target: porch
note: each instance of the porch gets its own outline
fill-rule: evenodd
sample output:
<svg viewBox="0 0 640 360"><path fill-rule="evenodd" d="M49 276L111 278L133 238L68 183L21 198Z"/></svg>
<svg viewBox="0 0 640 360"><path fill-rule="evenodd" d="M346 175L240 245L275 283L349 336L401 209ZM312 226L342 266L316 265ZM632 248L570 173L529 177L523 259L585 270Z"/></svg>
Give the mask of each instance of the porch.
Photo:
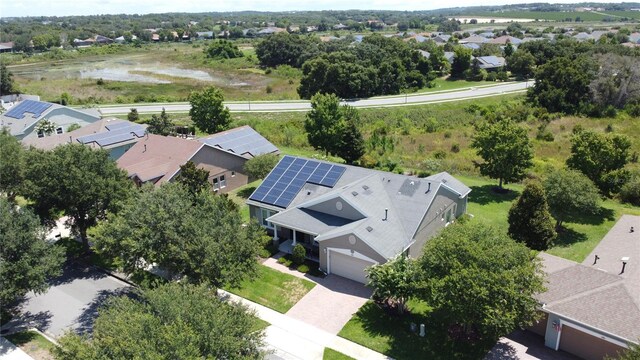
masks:
<svg viewBox="0 0 640 360"><path fill-rule="evenodd" d="M306 251L306 258L319 263L319 246L318 242L314 240L315 236L299 231L291 229L279 227L278 231L274 231L274 241L279 241L279 250L288 254L292 254L293 248L298 244L302 245ZM280 235L280 239L277 235Z"/></svg>

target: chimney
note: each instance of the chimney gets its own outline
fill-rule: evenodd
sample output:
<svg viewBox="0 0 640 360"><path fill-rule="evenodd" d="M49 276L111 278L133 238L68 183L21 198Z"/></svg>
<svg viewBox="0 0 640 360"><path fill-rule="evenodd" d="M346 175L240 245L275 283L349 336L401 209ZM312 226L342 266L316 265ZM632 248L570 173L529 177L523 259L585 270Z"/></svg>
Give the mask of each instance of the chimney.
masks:
<svg viewBox="0 0 640 360"><path fill-rule="evenodd" d="M383 220L386 221L388 218L388 208L385 208L385 216Z"/></svg>

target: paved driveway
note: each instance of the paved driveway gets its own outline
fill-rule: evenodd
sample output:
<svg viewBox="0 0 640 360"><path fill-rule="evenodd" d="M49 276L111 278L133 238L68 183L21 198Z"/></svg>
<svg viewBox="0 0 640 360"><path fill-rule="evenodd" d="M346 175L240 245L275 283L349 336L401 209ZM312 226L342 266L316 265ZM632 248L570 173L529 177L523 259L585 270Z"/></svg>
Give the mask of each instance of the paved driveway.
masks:
<svg viewBox="0 0 640 360"><path fill-rule="evenodd" d="M544 338L538 335L525 330L517 330L505 337L501 338L491 351L487 355L484 360L580 360L576 357L563 351L555 351L549 348L544 345Z"/></svg>
<svg viewBox="0 0 640 360"><path fill-rule="evenodd" d="M69 264L64 270L63 275L51 282L51 286L45 294L36 295L30 292L21 306L21 316L13 320L5 326L24 327L34 327L53 337L59 337L69 328L81 333L91 331L98 307L111 295L126 293L130 289L129 285L94 269Z"/></svg>
<svg viewBox="0 0 640 360"><path fill-rule="evenodd" d="M323 279L313 279L318 284L285 314L291 317L297 319L333 334L337 334L359 308L368 300L371 295L371 289L367 288L362 284L334 275L329 275Z"/></svg>

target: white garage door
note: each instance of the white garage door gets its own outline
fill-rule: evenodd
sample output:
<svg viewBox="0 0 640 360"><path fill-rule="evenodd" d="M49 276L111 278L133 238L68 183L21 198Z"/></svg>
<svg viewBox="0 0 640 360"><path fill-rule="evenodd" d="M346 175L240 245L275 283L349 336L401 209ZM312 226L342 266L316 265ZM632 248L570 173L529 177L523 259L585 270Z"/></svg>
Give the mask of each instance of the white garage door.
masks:
<svg viewBox="0 0 640 360"><path fill-rule="evenodd" d="M330 259L330 273L337 275L362 283L367 283L368 281L364 269L374 264L372 262L361 259L334 251L329 251Z"/></svg>

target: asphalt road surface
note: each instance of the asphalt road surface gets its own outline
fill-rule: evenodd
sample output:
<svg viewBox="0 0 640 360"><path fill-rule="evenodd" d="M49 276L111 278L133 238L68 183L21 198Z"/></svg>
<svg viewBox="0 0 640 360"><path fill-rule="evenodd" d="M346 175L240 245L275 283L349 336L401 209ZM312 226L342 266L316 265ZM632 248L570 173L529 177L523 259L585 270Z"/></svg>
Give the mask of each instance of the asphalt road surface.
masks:
<svg viewBox="0 0 640 360"><path fill-rule="evenodd" d="M413 94L394 96L378 97L356 100L346 100L342 102L358 108L403 106L453 101L485 97L524 91L533 84L532 80L527 82L514 82L492 86L476 87L453 91L445 91L417 94ZM260 101L238 102L226 102L225 105L233 112L274 112L307 111L310 107L310 101ZM136 108L139 113L159 113L164 108L167 112L180 113L187 113L191 106L187 103L166 103L164 104L131 104L124 106L117 105L113 106L108 105L98 108L103 116L127 114L131 108Z"/></svg>

